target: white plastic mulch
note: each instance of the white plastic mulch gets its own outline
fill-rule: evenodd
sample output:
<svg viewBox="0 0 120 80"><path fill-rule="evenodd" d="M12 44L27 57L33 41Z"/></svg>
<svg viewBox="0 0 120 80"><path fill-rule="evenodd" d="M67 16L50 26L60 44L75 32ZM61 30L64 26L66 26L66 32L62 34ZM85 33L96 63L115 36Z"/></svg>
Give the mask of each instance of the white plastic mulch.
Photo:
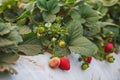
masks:
<svg viewBox="0 0 120 80"><path fill-rule="evenodd" d="M48 53L44 53L46 54L42 54L35 56L21 56L20 58L13 67L17 70L18 74L16 75L4 74L0 74L0 80L120 80L120 54L117 55L113 53L112 55L116 58L114 59L116 59L114 63L109 63L105 61L100 61L93 58L92 63L91 63L89 68L86 70L85 71L81 70L80 65L81 67L82 62L78 62L78 59L79 55L72 53L69 57L71 64L71 69L68 71L64 71L58 68L56 69L51 69L48 65L48 61L51 55Z"/></svg>

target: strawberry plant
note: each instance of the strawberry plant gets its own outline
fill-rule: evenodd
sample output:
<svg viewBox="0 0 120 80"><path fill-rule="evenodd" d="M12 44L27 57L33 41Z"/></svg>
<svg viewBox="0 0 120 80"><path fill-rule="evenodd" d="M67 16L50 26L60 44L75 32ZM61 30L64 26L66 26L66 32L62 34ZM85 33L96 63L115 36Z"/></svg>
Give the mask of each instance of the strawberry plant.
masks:
<svg viewBox="0 0 120 80"><path fill-rule="evenodd" d="M11 63L14 63L19 57L18 53L17 55L18 49L17 51L18 45L16 45L20 42L22 42L22 39L19 33L18 32L18 27L14 25L12 25L9 23L0 23L0 73L3 72L17 73L16 72L16 71L8 65Z"/></svg>
<svg viewBox="0 0 120 80"><path fill-rule="evenodd" d="M110 53L113 52L118 53L119 51L120 35L119 37L120 31L120 23L120 7L120 1L118 0L5 0L0 2L0 22L3 23L10 23L11 25L15 25L19 27L20 36L21 35L23 39L23 43L21 43L18 47L19 54L20 53L22 53L26 55L36 55L42 53L47 52L51 53L53 58L56 57L61 57L69 55L72 51L80 55L79 61L84 61L83 65L80 67L84 70L88 68L90 63L92 62L92 57L93 57L100 60L105 60L109 62L113 62L114 58L110 56ZM3 34L6 32L2 33Z"/></svg>

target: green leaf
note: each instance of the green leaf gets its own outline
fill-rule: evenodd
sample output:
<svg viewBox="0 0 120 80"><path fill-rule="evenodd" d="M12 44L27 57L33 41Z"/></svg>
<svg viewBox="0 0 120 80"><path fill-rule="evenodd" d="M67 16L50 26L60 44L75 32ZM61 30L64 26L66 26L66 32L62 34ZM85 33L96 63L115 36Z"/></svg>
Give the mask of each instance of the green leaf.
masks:
<svg viewBox="0 0 120 80"><path fill-rule="evenodd" d="M60 11L60 7L58 6L56 7L50 11L52 13L50 14L55 14L59 12Z"/></svg>
<svg viewBox="0 0 120 80"><path fill-rule="evenodd" d="M70 51L66 48L62 48L58 46L55 46L54 48L55 54L53 55L59 56L63 56L71 54L70 53Z"/></svg>
<svg viewBox="0 0 120 80"><path fill-rule="evenodd" d="M118 1L119 0L101 0L101 2L102 2L104 6L111 6L115 5Z"/></svg>
<svg viewBox="0 0 120 80"><path fill-rule="evenodd" d="M27 26L21 26L23 27L19 27L20 34L23 35L30 33L31 33L31 29Z"/></svg>
<svg viewBox="0 0 120 80"><path fill-rule="evenodd" d="M91 55L95 55L93 54L97 53L97 46L86 38L81 36L83 36L83 29L79 20L74 20L72 21L71 21L68 27L69 39L69 47L70 45L69 49L74 52L79 53L81 55L87 56Z"/></svg>
<svg viewBox="0 0 120 80"><path fill-rule="evenodd" d="M68 27L69 41L71 42L75 39L80 37L83 36L83 28L79 20L74 20L70 22L68 26Z"/></svg>
<svg viewBox="0 0 120 80"><path fill-rule="evenodd" d="M0 22L4 22L2 18L0 18Z"/></svg>
<svg viewBox="0 0 120 80"><path fill-rule="evenodd" d="M35 5L36 2L29 2L29 3L24 6L24 7L26 10L31 12L32 13L34 9Z"/></svg>
<svg viewBox="0 0 120 80"><path fill-rule="evenodd" d="M46 8L47 3L46 5L46 0L37 0L37 4L38 8L40 8L42 10L47 11L47 6Z"/></svg>
<svg viewBox="0 0 120 80"><path fill-rule="evenodd" d="M34 44L24 44L19 46L19 51L27 55L36 55L42 52L42 49L40 45Z"/></svg>
<svg viewBox="0 0 120 80"><path fill-rule="evenodd" d="M119 33L119 28L112 26L107 27L103 28L103 33L105 34L109 34L109 32L113 32L113 37L118 37Z"/></svg>
<svg viewBox="0 0 120 80"><path fill-rule="evenodd" d="M72 19L81 19L81 17L78 12L77 10L73 10L72 12L71 10L71 15Z"/></svg>
<svg viewBox="0 0 120 80"><path fill-rule="evenodd" d="M87 27L89 28L89 30L85 30L84 28L84 36L88 37L89 36L94 36L98 34L99 32L100 34L101 28L102 27L95 25Z"/></svg>
<svg viewBox="0 0 120 80"><path fill-rule="evenodd" d="M17 28L19 27L15 26L12 26L12 25L8 23L9 24L5 23L7 24L4 23L1 23L0 26L1 26L0 29L0 36L1 34L0 41L0 46L2 47L12 45L16 45L17 43L22 42L22 37L21 37Z"/></svg>
<svg viewBox="0 0 120 80"><path fill-rule="evenodd" d="M32 32L27 34L26 34L22 36L22 37L24 41L24 42L32 38L33 36L36 37L36 33Z"/></svg>
<svg viewBox="0 0 120 80"><path fill-rule="evenodd" d="M60 11L60 7L58 5L58 1L56 0L51 0L47 1L47 7L48 11L52 13L53 14L55 14Z"/></svg>
<svg viewBox="0 0 120 80"><path fill-rule="evenodd" d="M42 53L43 49L42 51L42 46L40 45L40 41L38 39L32 38L28 40L23 43L24 44L19 45L18 50L26 55L35 55L41 53Z"/></svg>
<svg viewBox="0 0 120 80"><path fill-rule="evenodd" d="M52 10L53 9L57 6L58 1L56 0L51 0L47 1L47 5L46 3L48 11Z"/></svg>
<svg viewBox="0 0 120 80"><path fill-rule="evenodd" d="M103 17L107 14L108 10L108 8L103 6L99 9L101 17Z"/></svg>
<svg viewBox="0 0 120 80"><path fill-rule="evenodd" d="M0 34L2 37L5 33L6 34L10 32L10 28L3 23L0 23Z"/></svg>
<svg viewBox="0 0 120 80"><path fill-rule="evenodd" d="M3 47L16 44L16 43L17 42L13 41L6 39L0 38L0 47Z"/></svg>
<svg viewBox="0 0 120 80"><path fill-rule="evenodd" d="M87 4L82 4L84 5L79 5L78 11L81 16L82 17L80 18L85 20L85 24L87 24L91 25L96 24L97 20L98 22L99 17L98 12L94 10L93 10L91 6Z"/></svg>
<svg viewBox="0 0 120 80"><path fill-rule="evenodd" d="M68 0L68 3L75 3L77 1L75 0Z"/></svg>
<svg viewBox="0 0 120 80"><path fill-rule="evenodd" d="M56 18L56 15L44 12L42 15L45 22L54 22Z"/></svg>
<svg viewBox="0 0 120 80"><path fill-rule="evenodd" d="M9 54L5 53L7 54L0 54L0 61L7 63L13 63L17 61L19 57L19 55L15 53L7 53Z"/></svg>
<svg viewBox="0 0 120 80"><path fill-rule="evenodd" d="M15 22L15 20L17 17L18 16L17 13L16 13L11 10L8 9L3 12L4 18L5 21L10 22Z"/></svg>
<svg viewBox="0 0 120 80"><path fill-rule="evenodd" d="M21 14L17 19L18 20L28 17L30 15L30 11L28 10L27 10Z"/></svg>
<svg viewBox="0 0 120 80"><path fill-rule="evenodd" d="M10 32L7 38L8 39L17 43L24 41L22 39L22 38L18 32L19 31L14 30Z"/></svg>
<svg viewBox="0 0 120 80"><path fill-rule="evenodd" d="M24 3L27 3L34 0L19 0Z"/></svg>
<svg viewBox="0 0 120 80"><path fill-rule="evenodd" d="M99 22L101 21L97 22L97 25L101 27L112 26L114 26L119 27L119 26L113 23L109 22Z"/></svg>
<svg viewBox="0 0 120 80"><path fill-rule="evenodd" d="M98 16L96 17L97 16L93 17L95 16L87 18L86 17L87 22L85 23L88 25L94 24L98 21L99 17ZM92 12L91 14L93 14Z"/></svg>
<svg viewBox="0 0 120 80"><path fill-rule="evenodd" d="M70 50L84 56L92 56L96 54L98 49L97 46L86 38L84 37L80 37L76 39L71 42L69 48Z"/></svg>

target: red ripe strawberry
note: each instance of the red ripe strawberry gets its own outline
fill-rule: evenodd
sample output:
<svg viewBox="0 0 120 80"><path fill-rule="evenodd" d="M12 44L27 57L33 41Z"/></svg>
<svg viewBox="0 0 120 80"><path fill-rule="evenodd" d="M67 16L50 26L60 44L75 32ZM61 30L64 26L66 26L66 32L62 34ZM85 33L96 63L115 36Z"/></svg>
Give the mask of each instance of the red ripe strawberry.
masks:
<svg viewBox="0 0 120 80"><path fill-rule="evenodd" d="M57 68L60 64L60 59L57 57L55 57L49 60L49 66L52 68Z"/></svg>
<svg viewBox="0 0 120 80"><path fill-rule="evenodd" d="M92 60L92 56L88 56L90 57L87 57L87 62L90 64Z"/></svg>
<svg viewBox="0 0 120 80"><path fill-rule="evenodd" d="M61 57L60 60L60 66L59 67L63 70L70 70L70 63L69 59L65 56L63 57Z"/></svg>
<svg viewBox="0 0 120 80"><path fill-rule="evenodd" d="M113 49L114 47L112 43L107 43L106 45L105 43L104 50L106 52L113 52Z"/></svg>

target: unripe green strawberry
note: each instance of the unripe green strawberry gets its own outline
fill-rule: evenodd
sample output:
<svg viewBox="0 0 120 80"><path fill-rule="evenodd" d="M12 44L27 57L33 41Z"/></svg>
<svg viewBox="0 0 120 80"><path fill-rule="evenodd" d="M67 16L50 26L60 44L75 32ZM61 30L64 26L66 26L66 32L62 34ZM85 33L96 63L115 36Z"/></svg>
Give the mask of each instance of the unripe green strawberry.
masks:
<svg viewBox="0 0 120 80"><path fill-rule="evenodd" d="M59 46L61 47L65 47L66 45L65 41L61 40L59 42Z"/></svg>
<svg viewBox="0 0 120 80"><path fill-rule="evenodd" d="M83 63L81 66L82 71L83 70L86 70L89 66L87 63Z"/></svg>
<svg viewBox="0 0 120 80"><path fill-rule="evenodd" d="M40 38L42 35L43 34L37 33L37 38Z"/></svg>
<svg viewBox="0 0 120 80"><path fill-rule="evenodd" d="M111 31L108 33L111 35L115 34Z"/></svg>
<svg viewBox="0 0 120 80"><path fill-rule="evenodd" d="M51 39L51 42L55 43L57 39L54 37Z"/></svg>
<svg viewBox="0 0 120 80"><path fill-rule="evenodd" d="M58 31L58 29L57 28L53 28L52 31L53 33L57 33Z"/></svg>
<svg viewBox="0 0 120 80"><path fill-rule="evenodd" d="M11 9L12 6L11 5L7 5L8 9Z"/></svg>
<svg viewBox="0 0 120 80"><path fill-rule="evenodd" d="M108 58L108 62L113 63L115 59L114 60L113 56L111 56Z"/></svg>
<svg viewBox="0 0 120 80"><path fill-rule="evenodd" d="M60 64L60 59L57 57L53 57L53 58L49 60L49 66L52 68L57 68Z"/></svg>
<svg viewBox="0 0 120 80"><path fill-rule="evenodd" d="M64 34L68 32L67 31L63 29L61 29L60 32Z"/></svg>
<svg viewBox="0 0 120 80"><path fill-rule="evenodd" d="M108 60L108 58L111 56L109 55L105 55L105 59Z"/></svg>
<svg viewBox="0 0 120 80"><path fill-rule="evenodd" d="M112 38L107 38L108 43L109 42L112 42Z"/></svg>
<svg viewBox="0 0 120 80"><path fill-rule="evenodd" d="M38 29L38 33L40 33L40 34L44 32L45 30L45 28L43 27L39 27Z"/></svg>

